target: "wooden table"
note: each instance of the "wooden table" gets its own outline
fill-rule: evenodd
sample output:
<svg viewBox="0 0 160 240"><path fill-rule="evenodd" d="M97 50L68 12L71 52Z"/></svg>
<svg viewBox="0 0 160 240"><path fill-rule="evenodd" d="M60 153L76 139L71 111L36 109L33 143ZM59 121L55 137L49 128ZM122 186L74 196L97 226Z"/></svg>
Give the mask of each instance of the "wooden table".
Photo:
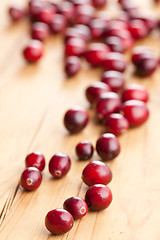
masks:
<svg viewBox="0 0 160 240"><path fill-rule="evenodd" d="M102 127L94 123L92 110L90 111L91 121L84 131L76 135L69 135L63 125L63 116L65 111L72 106L79 105L89 107L84 95L85 88L91 83L100 79L101 69L91 69L84 62L84 68L75 78L66 79L63 69L63 42L61 36L53 36L45 43L45 57L37 64L27 65L22 57L21 52L29 37L29 25L26 20L16 24L11 24L6 13L11 0L0 0L0 13L1 17L0 24L0 106L0 220L1 227L0 240L35 240L50 239L85 240L160 240L160 234L160 155L160 72L159 68L151 77L143 79L137 78L133 73L133 67L130 63L125 75L127 83L137 82L147 87L150 95L149 107L150 111L150 118L144 125L130 130L119 138L122 150L120 155L114 160L108 163L113 173L113 179L109 186L113 193L113 202L109 208L100 212L90 212L83 219L75 221L73 229L68 233L61 236L51 236L44 226L44 219L47 212L55 208L62 208L64 200L71 196L79 196L83 197L87 188L82 182L81 177L82 170L87 163L78 161L75 152L75 145L81 140L89 139L95 146L96 140L102 131ZM60 180L52 179L46 166L41 187L35 192L25 192L19 185L20 175L24 168L24 161L26 154L36 150L40 151L45 155L47 163L53 154L60 151L69 154L72 160L72 167L68 175ZM150 37L137 43L138 45L145 44L151 47L155 53L159 56L159 32L154 32ZM143 8L153 10L157 15L160 7L154 7L152 1L144 0L138 3ZM110 12L115 11L115 1L110 0ZM95 153L92 160L99 160L99 156ZM23 1L15 0L18 4Z"/></svg>

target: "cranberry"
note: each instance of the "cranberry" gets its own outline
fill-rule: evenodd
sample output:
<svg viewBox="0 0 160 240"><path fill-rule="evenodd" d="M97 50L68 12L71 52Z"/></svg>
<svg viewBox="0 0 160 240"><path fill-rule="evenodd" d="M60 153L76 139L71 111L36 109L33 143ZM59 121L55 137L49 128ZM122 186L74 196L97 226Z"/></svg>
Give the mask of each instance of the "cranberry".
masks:
<svg viewBox="0 0 160 240"><path fill-rule="evenodd" d="M125 50L129 49L133 46L134 42L134 40L130 32L129 31L124 29L125 30L118 31L113 35L116 36L120 38L122 40L124 48L125 48Z"/></svg>
<svg viewBox="0 0 160 240"><path fill-rule="evenodd" d="M124 103L122 107L122 112L124 116L129 122L131 126L137 126L142 124L148 119L149 115L149 111L145 103L141 101L137 100L129 100Z"/></svg>
<svg viewBox="0 0 160 240"><path fill-rule="evenodd" d="M82 175L82 179L86 185L91 186L97 184L102 184L106 185L110 182L112 178L112 174L110 169L107 165L102 162L98 161L92 161L94 162L90 162L83 170Z"/></svg>
<svg viewBox="0 0 160 240"><path fill-rule="evenodd" d="M154 30L152 29L156 28L157 24L157 22L153 16L148 13L147 14L145 13L139 13L136 17L135 15L133 19L137 19L143 21L146 26L148 30L149 31Z"/></svg>
<svg viewBox="0 0 160 240"><path fill-rule="evenodd" d="M31 34L32 38L35 39L40 40L38 41L43 41L48 37L50 32L49 33L49 28L47 24L40 22L36 22L32 25Z"/></svg>
<svg viewBox="0 0 160 240"><path fill-rule="evenodd" d="M111 52L107 54L103 62L103 65L106 70L112 70L122 72L124 72L126 68L126 61L124 55L123 55L120 53L115 52Z"/></svg>
<svg viewBox="0 0 160 240"><path fill-rule="evenodd" d="M121 21L127 23L128 25L128 23L130 19L130 18L127 12L123 11L120 11L117 18L116 19L117 21Z"/></svg>
<svg viewBox="0 0 160 240"><path fill-rule="evenodd" d="M93 145L88 141L83 141L79 142L76 146L76 153L79 159L82 160L87 160L91 158L93 154L94 148L93 150Z"/></svg>
<svg viewBox="0 0 160 240"><path fill-rule="evenodd" d="M63 205L63 208L67 210L67 211L71 213L74 219L79 219L83 217L87 214L88 210L88 208L87 204L82 198L78 197L71 197L66 200L65 201Z"/></svg>
<svg viewBox="0 0 160 240"><path fill-rule="evenodd" d="M72 216L67 210L61 209L55 209L48 212L45 218L45 225L49 232L50 232L55 235L58 235L63 234L69 231L73 226L74 221Z"/></svg>
<svg viewBox="0 0 160 240"><path fill-rule="evenodd" d="M123 43L123 42L119 37L111 36L112 37L108 37L105 41L105 42L109 48L110 48L112 52L116 52L123 53L125 50Z"/></svg>
<svg viewBox="0 0 160 240"><path fill-rule="evenodd" d="M87 204L90 209L90 210L95 211L103 210L109 206L111 204L112 200L112 194L110 189L106 186L102 184L97 184L92 186L87 190L87 191L85 195L85 200Z"/></svg>
<svg viewBox="0 0 160 240"><path fill-rule="evenodd" d="M50 161L49 164L49 171L54 178L60 178L66 175L70 169L71 165L71 161L68 155L67 155L63 153L58 153L54 155L53 156Z"/></svg>
<svg viewBox="0 0 160 240"><path fill-rule="evenodd" d="M85 41L86 41L90 40L91 36L90 35L90 31L89 27L86 26L81 24L78 24L74 25L74 27L71 27L66 30L65 35L65 42L69 41L68 40L68 39L73 38L80 38L84 40Z"/></svg>
<svg viewBox="0 0 160 240"><path fill-rule="evenodd" d="M73 76L78 73L81 67L81 63L79 57L73 56L69 56L71 57L67 57L65 63L65 71L68 76Z"/></svg>
<svg viewBox="0 0 160 240"><path fill-rule="evenodd" d="M136 68L138 75L143 76L148 76L154 73L157 68L158 64L158 60L153 56L146 54L139 56L139 59L136 64Z"/></svg>
<svg viewBox="0 0 160 240"><path fill-rule="evenodd" d="M139 13L139 9L138 8L134 3L135 2L129 1L123 1L121 5L124 11L126 11L129 15L131 17L135 16Z"/></svg>
<svg viewBox="0 0 160 240"><path fill-rule="evenodd" d="M149 55L154 56L153 52L150 50L152 49L150 49L146 46L137 46L139 47L135 47L133 50L132 55L132 62L135 64L137 64L138 61L142 55L147 55L145 54Z"/></svg>
<svg viewBox="0 0 160 240"><path fill-rule="evenodd" d="M129 85L123 90L122 95L122 101L124 102L130 100L138 100L142 101L146 103L148 100L148 93L146 89L141 85L137 84L131 84Z"/></svg>
<svg viewBox="0 0 160 240"><path fill-rule="evenodd" d="M91 4L92 3L94 7L98 8L105 7L107 3L107 0L91 0Z"/></svg>
<svg viewBox="0 0 160 240"><path fill-rule="evenodd" d="M9 9L8 14L9 12L9 15L13 22L14 21L18 21L24 18L25 14L25 11L17 6L11 6Z"/></svg>
<svg viewBox="0 0 160 240"><path fill-rule="evenodd" d="M32 0L30 1L29 2L29 14L31 18L31 19L36 20L37 20L37 16L40 10L43 9L45 3L43 1L39 0Z"/></svg>
<svg viewBox="0 0 160 240"><path fill-rule="evenodd" d="M86 44L84 40L79 38L72 38L68 40L65 47L65 55L68 56L82 56L84 53L86 49Z"/></svg>
<svg viewBox="0 0 160 240"><path fill-rule="evenodd" d="M106 27L106 22L102 19L98 18L96 19L92 19L89 24L90 30L91 30L91 34L93 39L99 39L103 37Z"/></svg>
<svg viewBox="0 0 160 240"><path fill-rule="evenodd" d="M74 107L70 109L65 113L64 120L64 124L67 129L70 133L77 133L79 132L86 127L87 123L88 125L89 117L88 112L84 109L80 107Z"/></svg>
<svg viewBox="0 0 160 240"><path fill-rule="evenodd" d="M76 11L75 22L79 24L81 24L88 25L91 19L93 18L95 10L94 9L92 6L85 4L86 5L81 5L77 7L76 6Z"/></svg>
<svg viewBox="0 0 160 240"><path fill-rule="evenodd" d="M91 43L88 48L88 49L85 54L85 57L88 63L89 63L93 66L101 66L104 60L108 54L110 50L109 49L105 44L101 43Z"/></svg>
<svg viewBox="0 0 160 240"><path fill-rule="evenodd" d="M145 23L141 20L131 20L129 24L129 30L132 35L134 39L138 39L146 37L147 33L148 35L148 30Z"/></svg>
<svg viewBox="0 0 160 240"><path fill-rule="evenodd" d="M70 0L74 5L76 7L83 5L90 5L90 0Z"/></svg>
<svg viewBox="0 0 160 240"><path fill-rule="evenodd" d="M67 22L66 17L61 14L55 14L53 19L51 20L50 27L53 33L58 33L64 31L67 26Z"/></svg>
<svg viewBox="0 0 160 240"><path fill-rule="evenodd" d="M41 22L43 22L47 24L50 24L56 12L56 11L55 7L51 4L47 3L44 3L42 8L40 8L36 16L36 19Z"/></svg>
<svg viewBox="0 0 160 240"><path fill-rule="evenodd" d="M65 16L68 21L72 21L74 18L75 14L75 10L74 6L71 2L67 1L63 1L65 2L60 2L58 6L58 12L64 16Z"/></svg>
<svg viewBox="0 0 160 240"><path fill-rule="evenodd" d="M38 152L33 152L31 153L26 156L25 163L26 167L34 167L38 168L40 171L44 171L43 170L45 166L45 159L42 153Z"/></svg>
<svg viewBox="0 0 160 240"><path fill-rule="evenodd" d="M106 83L104 84L108 84L108 86L113 90L111 91L117 92L123 88L124 86L125 81L124 78L123 74L119 72L115 71L105 71L102 75L102 79L101 77L102 82Z"/></svg>
<svg viewBox="0 0 160 240"><path fill-rule="evenodd" d="M120 151L120 145L118 140L114 134L109 133L105 133L97 140L96 144L96 148L97 152L101 158L105 161L111 160L115 158L119 155Z"/></svg>
<svg viewBox="0 0 160 240"><path fill-rule="evenodd" d="M22 173L20 181L21 186L26 190L32 191L33 190L37 189L40 185L42 181L42 175L38 168L32 167L28 167L30 168L26 168Z"/></svg>
<svg viewBox="0 0 160 240"><path fill-rule="evenodd" d="M129 123L127 119L122 115L118 113L115 113L110 115L105 119L105 123L104 123L107 128L108 132L110 132L114 134L115 135L120 135L124 132L129 128Z"/></svg>
<svg viewBox="0 0 160 240"><path fill-rule="evenodd" d="M106 33L105 33L107 37L111 36L115 36L117 33L118 32L124 30L126 30L128 28L128 24L127 24L124 22L116 20L111 20L113 21L110 21L108 26L106 30Z"/></svg>
<svg viewBox="0 0 160 240"><path fill-rule="evenodd" d="M39 60L42 56L43 55L43 51L44 51L42 43L38 40L31 40L28 45L24 48L23 53L25 59L29 62L35 62Z"/></svg>
<svg viewBox="0 0 160 240"><path fill-rule="evenodd" d="M105 93L100 96L95 103L95 107L97 116L100 120L105 118L110 115L108 114L114 113L119 111L121 106L121 102L120 98L117 93L111 92L107 92L109 93Z"/></svg>
<svg viewBox="0 0 160 240"><path fill-rule="evenodd" d="M88 101L89 101L92 105L94 101L95 102L96 99L100 97L103 93L111 92L111 88L106 84L101 82L95 82L93 83L89 86L87 87L86 92L86 97Z"/></svg>

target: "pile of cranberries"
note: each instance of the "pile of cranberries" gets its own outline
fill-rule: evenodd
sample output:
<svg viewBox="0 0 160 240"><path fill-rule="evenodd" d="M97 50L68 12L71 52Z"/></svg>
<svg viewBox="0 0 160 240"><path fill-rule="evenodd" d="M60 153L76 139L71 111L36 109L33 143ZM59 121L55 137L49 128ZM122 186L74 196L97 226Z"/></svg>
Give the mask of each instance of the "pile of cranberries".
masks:
<svg viewBox="0 0 160 240"><path fill-rule="evenodd" d="M82 67L82 57L86 60L91 67L101 67L103 70L100 80L91 84L86 88L85 95L92 110L94 111L96 120L104 126L106 132L98 138L95 144L95 148L98 155L102 161L92 161L86 165L82 172L82 180L89 187L83 199L79 197L71 197L65 200L62 208L55 209L48 212L45 218L45 227L53 234L62 234L67 232L72 228L74 220L79 219L87 214L88 208L93 211L99 211L108 207L112 200L112 194L110 189L106 186L112 179L112 173L110 169L104 162L115 159L120 154L120 145L117 136L121 134L131 127L139 126L145 122L149 116L149 111L146 104L149 98L148 94L145 88L138 84L131 84L126 86L124 74L128 64L125 57L124 53L134 46L134 42L138 39L142 39L149 35L151 31L159 26L159 22L151 16L144 13L130 0L118 0L117 3L121 8L117 16L113 19L108 18L106 12L96 9L104 7L108 4L106 0L71 0L59 2L39 0L29 0L26 10L14 5L9 8L9 14L12 20L16 22L26 17L30 20L31 25L30 34L31 39L28 44L23 50L23 55L26 61L31 63L39 61L44 54L45 46L45 40L52 34L63 33L65 46L64 51L65 64L64 65L64 70L67 76L71 77L77 74ZM42 172L45 166L45 157L39 152L34 152L26 156L25 162L26 168L22 173L20 180L20 185L26 190L31 191L37 189L40 185L42 181ZM135 72L140 76L149 76L154 73L158 66L159 62L152 50L145 46L133 47L131 61L135 68ZM64 125L70 134L76 134L83 130L89 122L90 117L87 110L79 106L75 106L64 113ZM62 178L69 172L71 165L71 159L67 154L61 153L57 153L50 159L48 168L51 175L55 178ZM84 161L92 158L95 149L90 141L86 140L80 142L76 145L75 150L78 159ZM160 2L159 0L153 0L156 2Z"/></svg>

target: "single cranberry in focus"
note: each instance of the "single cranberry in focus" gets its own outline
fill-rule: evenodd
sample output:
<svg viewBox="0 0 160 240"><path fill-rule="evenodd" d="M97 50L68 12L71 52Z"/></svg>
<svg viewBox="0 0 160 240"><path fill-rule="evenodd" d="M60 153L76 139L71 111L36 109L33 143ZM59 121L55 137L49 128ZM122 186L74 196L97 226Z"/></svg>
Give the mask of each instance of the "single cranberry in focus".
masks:
<svg viewBox="0 0 160 240"><path fill-rule="evenodd" d="M67 57L65 61L65 71L68 76L73 76L77 74L81 68L81 62L79 58L80 57L73 56L69 56L71 57Z"/></svg>
<svg viewBox="0 0 160 240"><path fill-rule="evenodd" d="M86 48L86 44L84 40L80 38L73 38L69 39L66 43L65 50L65 55L68 56L82 56L85 52Z"/></svg>
<svg viewBox="0 0 160 240"><path fill-rule="evenodd" d="M138 100L142 101L146 103L147 102L149 97L148 98L148 93L144 86L137 84L131 84L129 85L125 88L124 89L122 93L122 101L124 102L130 100Z"/></svg>
<svg viewBox="0 0 160 240"><path fill-rule="evenodd" d="M137 126L142 124L148 119L149 115L149 111L145 103L141 101L135 100L129 100L124 103L122 107L122 112L124 116L129 122L130 126Z"/></svg>
<svg viewBox="0 0 160 240"><path fill-rule="evenodd" d="M63 153L58 153L54 155L53 156L50 161L49 164L49 171L54 178L60 178L64 176L69 172L71 165L71 161L68 155L67 155Z"/></svg>
<svg viewBox="0 0 160 240"><path fill-rule="evenodd" d="M31 40L25 48L24 47L23 54L25 59L29 62L35 62L39 60L42 56L44 51L43 44L42 45L41 41L37 40Z"/></svg>
<svg viewBox="0 0 160 240"><path fill-rule="evenodd" d="M112 90L112 91L117 92L123 88L125 83L124 77L123 74L117 71L105 71L102 75L101 81L108 85Z"/></svg>
<svg viewBox="0 0 160 240"><path fill-rule="evenodd" d="M111 50L113 52L123 53L125 50L125 46L124 48L123 42L119 37L111 36L112 37L108 37L105 41L105 42L107 45Z"/></svg>
<svg viewBox="0 0 160 240"><path fill-rule="evenodd" d="M36 22L34 23L33 24L31 30L31 35L33 39L36 39L40 41L43 41L49 36L50 32L48 25L44 23L40 22Z"/></svg>
<svg viewBox="0 0 160 240"><path fill-rule="evenodd" d="M111 181L112 177L112 173L110 169L105 163L98 161L92 161L94 162L90 162L83 170L82 175L82 179L86 185L91 186L97 184L102 184L106 185Z"/></svg>
<svg viewBox="0 0 160 240"><path fill-rule="evenodd" d="M138 75L143 76L148 76L154 73L157 68L158 64L158 60L154 57L156 56L151 56L150 54L148 55L149 54L144 54L139 57L139 59L136 64L136 71Z"/></svg>
<svg viewBox="0 0 160 240"><path fill-rule="evenodd" d="M126 68L126 61L124 55L123 55L120 53L115 52L111 52L107 54L103 62L103 65L106 70L112 70L122 72L124 72Z"/></svg>
<svg viewBox="0 0 160 240"><path fill-rule="evenodd" d="M63 205L63 208L69 212L70 212L74 219L79 219L83 217L87 214L88 210L88 208L87 204L82 198L78 197L71 197L66 200L65 201Z"/></svg>
<svg viewBox="0 0 160 240"><path fill-rule="evenodd" d="M65 233L69 231L73 226L74 221L72 216L67 210L61 209L55 209L48 212L45 218L45 225L49 232L50 232L55 235L60 235Z"/></svg>
<svg viewBox="0 0 160 240"><path fill-rule="evenodd" d="M111 204L112 200L112 194L110 189L106 186L102 184L98 184L91 186L87 191L85 195L85 200L87 204L90 209L90 210L94 211L98 211L103 210L109 206Z"/></svg>
<svg viewBox="0 0 160 240"><path fill-rule="evenodd" d="M110 115L105 119L104 124L106 127L108 131L109 132L114 134L115 135L120 135L124 132L129 128L129 123L127 119L122 115L118 113L114 113Z"/></svg>
<svg viewBox="0 0 160 240"><path fill-rule="evenodd" d="M26 168L22 173L20 181L21 186L26 190L31 191L37 189L40 185L42 181L42 175L38 168L32 167L28 167L30 168Z"/></svg>
<svg viewBox="0 0 160 240"><path fill-rule="evenodd" d="M107 3L107 0L91 0L92 5L96 8L98 8L105 7Z"/></svg>
<svg viewBox="0 0 160 240"><path fill-rule="evenodd" d="M59 33L63 31L64 31L67 26L67 22L66 17L61 14L55 14L53 18L50 23L50 27L52 32L55 33Z"/></svg>
<svg viewBox="0 0 160 240"><path fill-rule="evenodd" d="M18 21L24 18L25 14L25 11L17 6L11 6L8 11L9 15L13 22L14 21Z"/></svg>
<svg viewBox="0 0 160 240"><path fill-rule="evenodd" d="M119 142L117 138L114 134L109 133L105 133L97 140L96 144L96 148L97 152L101 158L105 161L111 160L118 156L120 152L120 146Z"/></svg>
<svg viewBox="0 0 160 240"><path fill-rule="evenodd" d="M52 4L44 2L43 5L43 7L39 9L38 14L37 12L36 18L38 21L43 22L47 24L50 24L56 12L56 10L54 6Z"/></svg>
<svg viewBox="0 0 160 240"><path fill-rule="evenodd" d="M45 159L42 153L38 152L33 152L29 154L28 154L25 159L25 163L26 167L35 167L39 169L40 171L44 171L43 170L45 166Z"/></svg>
<svg viewBox="0 0 160 240"><path fill-rule="evenodd" d="M90 6L92 5L83 4L85 5L80 5L76 7L75 19L75 23L80 24L88 25L91 19L93 18L95 11L94 7Z"/></svg>
<svg viewBox="0 0 160 240"><path fill-rule="evenodd" d="M79 142L76 146L76 153L79 159L82 160L87 160L91 158L93 154L94 149L93 148L93 144L92 146L91 142L87 141L83 141Z"/></svg>
<svg viewBox="0 0 160 240"><path fill-rule="evenodd" d="M58 6L58 13L62 14L68 21L72 22L75 16L75 8L72 2L66 1L62 1L64 2L60 2Z"/></svg>
<svg viewBox="0 0 160 240"><path fill-rule="evenodd" d="M129 24L129 30L134 39L140 39L146 37L148 33L148 30L145 23L141 20L131 20Z"/></svg>

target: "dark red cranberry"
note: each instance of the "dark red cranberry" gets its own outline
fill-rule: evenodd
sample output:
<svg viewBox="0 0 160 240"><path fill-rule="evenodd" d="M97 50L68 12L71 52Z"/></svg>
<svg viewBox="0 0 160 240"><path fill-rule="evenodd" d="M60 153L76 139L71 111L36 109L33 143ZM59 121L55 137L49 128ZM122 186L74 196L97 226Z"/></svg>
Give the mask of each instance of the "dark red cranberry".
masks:
<svg viewBox="0 0 160 240"><path fill-rule="evenodd" d="M88 123L89 119L89 117L88 112L84 109L80 107L74 107L70 109L65 113L64 120L64 124L67 129L70 133L77 133L84 129Z"/></svg>
<svg viewBox="0 0 160 240"><path fill-rule="evenodd" d="M103 19L97 18L96 19L92 19L89 24L90 29L92 38L95 39L99 39L103 37L106 27L106 23Z"/></svg>
<svg viewBox="0 0 160 240"><path fill-rule="evenodd" d="M73 2L66 1L62 1L64 2L60 2L58 6L58 12L64 16L65 16L67 20L72 22L75 16L75 9L73 4L71 3Z"/></svg>
<svg viewBox="0 0 160 240"><path fill-rule="evenodd" d="M112 194L110 189L106 186L102 184L97 184L92 186L87 190L87 191L85 195L85 200L87 204L90 209L90 210L95 211L103 210L109 206L111 204L112 200Z"/></svg>
<svg viewBox="0 0 160 240"><path fill-rule="evenodd" d="M25 59L29 62L35 62L39 60L42 56L44 51L43 44L42 45L41 41L37 40L31 40L25 48L24 47L23 54Z"/></svg>
<svg viewBox="0 0 160 240"><path fill-rule="evenodd" d="M120 151L120 145L118 140L114 134L109 133L105 133L97 140L96 144L96 148L97 152L101 158L105 161L111 160L115 158L119 155Z"/></svg>
<svg viewBox="0 0 160 240"><path fill-rule="evenodd" d="M101 43L91 43L88 48L88 49L85 54L85 57L88 63L89 63L93 66L101 66L104 61L104 60L110 51L108 47L105 44Z"/></svg>
<svg viewBox="0 0 160 240"><path fill-rule="evenodd" d="M38 152L33 152L31 153L26 156L25 163L26 167L34 167L38 168L40 171L44 171L43 170L45 166L45 159L42 153Z"/></svg>
<svg viewBox="0 0 160 240"><path fill-rule="evenodd" d="M112 177L112 173L109 167L104 163L100 161L92 161L94 162L90 162L83 170L82 175L82 179L86 185L91 186L97 184L102 184L106 185L111 181Z"/></svg>
<svg viewBox="0 0 160 240"><path fill-rule="evenodd" d="M93 154L94 149L93 148L93 144L92 146L91 142L87 141L83 141L79 142L76 146L76 153L79 159L82 160L87 160L91 158Z"/></svg>
<svg viewBox="0 0 160 240"><path fill-rule="evenodd" d="M92 105L94 101L95 102L97 99L98 98L104 93L111 92L111 88L106 84L101 82L95 82L93 83L89 86L87 88L85 94L86 92L86 97L88 101L89 101Z"/></svg>
<svg viewBox="0 0 160 240"><path fill-rule="evenodd" d="M54 178L60 178L66 175L70 169L71 165L71 161L68 155L67 155L63 153L58 153L54 155L53 156L50 161L49 164L49 171Z"/></svg>
<svg viewBox="0 0 160 240"><path fill-rule="evenodd" d="M65 209L69 212L70 212L74 219L79 219L83 217L87 214L88 210L88 208L87 204L82 198L78 197L71 197L64 201L63 208Z"/></svg>
<svg viewBox="0 0 160 240"><path fill-rule="evenodd" d="M33 39L36 39L40 41L44 41L49 35L50 32L49 29L48 25L44 23L40 22L35 22L32 26L31 31L31 35Z"/></svg>
<svg viewBox="0 0 160 240"><path fill-rule="evenodd" d="M67 26L67 21L65 16L61 14L55 14L52 20L51 19L50 27L53 33L58 33L64 31Z"/></svg>
<svg viewBox="0 0 160 240"><path fill-rule="evenodd" d="M158 60L153 56L146 54L139 56L139 59L136 64L136 70L138 75L143 76L148 76L154 73L157 68L158 64Z"/></svg>
<svg viewBox="0 0 160 240"><path fill-rule="evenodd" d="M81 5L77 7L76 6L75 22L76 23L81 24L88 25L90 21L93 17L95 12L94 8L92 6L88 5L84 4L86 5Z"/></svg>
<svg viewBox="0 0 160 240"><path fill-rule="evenodd" d="M43 9L45 3L43 1L39 0L32 0L30 1L29 2L29 14L31 18L31 19L36 20L37 20L37 16L40 10Z"/></svg>
<svg viewBox="0 0 160 240"><path fill-rule="evenodd" d="M146 103L148 100L148 93L146 89L142 85L136 84L131 84L129 85L123 90L122 95L122 101L124 102L130 100L138 100L142 101Z"/></svg>
<svg viewBox="0 0 160 240"><path fill-rule="evenodd" d="M26 168L22 173L20 181L21 186L26 190L32 191L33 190L37 189L40 185L42 181L42 175L38 168L32 167L28 167L30 168Z"/></svg>
<svg viewBox="0 0 160 240"><path fill-rule="evenodd" d="M134 39L140 39L146 37L147 33L148 35L148 30L145 23L141 20L131 20L129 24L129 30L132 35Z"/></svg>
<svg viewBox="0 0 160 240"><path fill-rule="evenodd" d="M124 86L125 81L124 78L123 74L119 72L115 71L105 71L102 75L101 81L108 85L112 90L112 91L117 92L123 88Z"/></svg>
<svg viewBox="0 0 160 240"><path fill-rule="evenodd" d="M107 0L91 0L92 5L97 8L105 7L107 3Z"/></svg>
<svg viewBox="0 0 160 240"><path fill-rule="evenodd" d="M118 37L112 36L107 38L106 38L105 42L112 52L124 53L123 52L125 51L125 47L124 47L122 39Z"/></svg>
<svg viewBox="0 0 160 240"><path fill-rule="evenodd" d="M86 47L86 43L83 39L79 38L72 38L68 40L65 47L65 55L68 56L81 56L85 53Z"/></svg>
<svg viewBox="0 0 160 240"><path fill-rule="evenodd" d="M76 29L78 29L81 36L81 38L83 38L86 42L90 40L91 40L91 32L89 27L82 24L75 24L74 27Z"/></svg>
<svg viewBox="0 0 160 240"><path fill-rule="evenodd" d="M125 46L125 50L129 49L133 46L134 42L134 40L130 32L129 31L124 29L125 30L118 31L113 35L119 37L122 41L123 43L124 48Z"/></svg>
<svg viewBox="0 0 160 240"><path fill-rule="evenodd" d="M145 103L141 101L137 100L129 100L124 103L122 107L122 112L124 116L128 120L130 125L133 126L137 126L142 124L148 119L149 115L149 111Z"/></svg>
<svg viewBox="0 0 160 240"><path fill-rule="evenodd" d="M114 134L115 135L120 135L124 132L129 128L129 123L127 119L122 115L118 113L114 113L114 114L109 115L105 120L104 124L106 127L108 131L109 132Z"/></svg>
<svg viewBox="0 0 160 240"><path fill-rule="evenodd" d="M138 64L136 63L138 62L142 55L147 55L145 54L152 56L154 56L153 51L152 53L151 49L146 46L137 46L139 47L135 47L132 52L132 61L134 64Z"/></svg>
<svg viewBox="0 0 160 240"><path fill-rule="evenodd" d="M51 4L47 3L44 3L42 8L40 8L36 16L36 19L41 22L43 22L47 24L50 24L56 12L56 11L55 7Z"/></svg>
<svg viewBox="0 0 160 240"><path fill-rule="evenodd" d="M113 70L115 71L124 72L126 68L126 60L124 56L125 55L123 55L120 53L115 52L111 52L107 54L103 62L103 65L106 70Z"/></svg>
<svg viewBox="0 0 160 240"><path fill-rule="evenodd" d="M136 17L135 15L133 19L137 19L143 21L146 26L148 30L149 31L150 31L157 27L157 22L156 20L151 14L147 13L148 14L144 13L139 13Z"/></svg>
<svg viewBox="0 0 160 240"><path fill-rule="evenodd" d="M78 73L81 68L81 63L79 57L73 56L69 56L71 57L67 57L65 61L65 71L68 76L73 76Z"/></svg>
<svg viewBox="0 0 160 240"><path fill-rule="evenodd" d="M65 233L69 231L73 226L74 220L72 216L67 210L61 209L55 209L48 212L45 218L45 225L49 232L50 232L55 235L60 235Z"/></svg>
<svg viewBox="0 0 160 240"><path fill-rule="evenodd" d="M18 21L24 18L25 14L25 11L19 7L17 6L11 6L8 11L9 15L13 22L14 21Z"/></svg>
<svg viewBox="0 0 160 240"><path fill-rule="evenodd" d="M117 32L124 30L126 30L128 28L128 24L127 24L124 22L116 20L111 20L113 21L110 21L107 27L105 35L107 36L105 37L114 36L118 33Z"/></svg>

